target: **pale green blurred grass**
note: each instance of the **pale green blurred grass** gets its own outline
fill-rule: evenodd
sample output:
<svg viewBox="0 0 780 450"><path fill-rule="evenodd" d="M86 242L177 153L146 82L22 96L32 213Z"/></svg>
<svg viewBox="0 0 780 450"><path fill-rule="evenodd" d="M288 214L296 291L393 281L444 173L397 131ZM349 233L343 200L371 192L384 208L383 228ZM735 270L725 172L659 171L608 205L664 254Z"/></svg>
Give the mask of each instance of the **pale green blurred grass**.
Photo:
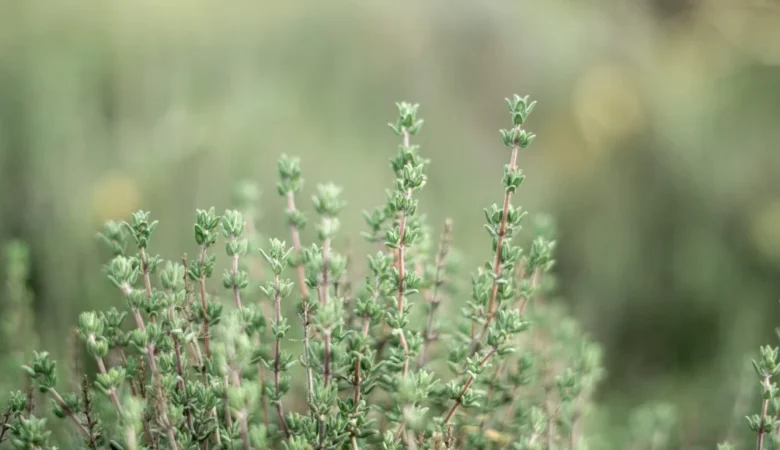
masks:
<svg viewBox="0 0 780 450"><path fill-rule="evenodd" d="M285 236L281 203L274 191L276 157L285 152L303 157L307 197L316 183L333 180L343 185L350 205L344 212L345 234L363 230L360 211L380 203L391 178L386 163L397 142L384 124L393 118L395 100L419 101L426 124L419 141L433 162L422 202L435 230L447 215L456 219L455 245L464 251L469 271L489 253L480 208L500 200L499 175L506 156L496 130L507 123L502 97L527 93L541 102L529 125L540 137L520 162L529 177L517 201L533 212L554 212L561 228L560 270L562 291L578 316L606 347L611 377L602 397L616 419L605 418L606 428L620 426L623 407L657 397L679 402L694 442L709 443L731 413L731 379L739 370L740 356L758 343L771 340L778 321L780 245L778 122L780 115L780 14L770 1L763 7L732 1L706 1L668 17L644 1L399 2L93 1L47 2L0 0L0 238L21 237L32 245L39 328L45 345L60 354L64 351L63 333L82 308L119 304L120 298L96 274L105 256L93 238L103 219L121 219L137 208L149 209L162 222L153 249L171 259L194 249L189 232L195 207L229 208L232 186L238 179L256 179L263 188L263 234ZM723 411L716 417L699 417L708 410ZM358 260L366 248L354 241Z"/></svg>

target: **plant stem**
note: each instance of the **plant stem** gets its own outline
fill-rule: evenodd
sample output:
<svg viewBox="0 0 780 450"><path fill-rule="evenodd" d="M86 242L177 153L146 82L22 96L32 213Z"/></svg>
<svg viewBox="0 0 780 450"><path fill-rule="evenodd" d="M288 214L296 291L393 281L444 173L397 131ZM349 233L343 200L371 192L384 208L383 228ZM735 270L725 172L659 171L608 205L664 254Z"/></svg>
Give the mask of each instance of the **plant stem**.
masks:
<svg viewBox="0 0 780 450"><path fill-rule="evenodd" d="M36 405L35 398L35 390L34 385L30 377L26 377L27 383L26 403L25 408L24 415L28 418L32 415L35 410Z"/></svg>
<svg viewBox="0 0 780 450"><path fill-rule="evenodd" d="M518 308L520 315L523 315L529 303L533 298L534 292L540 278L540 270L536 268L530 280L531 294L527 296L522 295L518 295L515 300L515 304L519 298L520 300L520 304ZM489 403L493 395L495 383L499 375L506 367L511 360L508 358L501 361L494 374L491 385L488 387L487 398ZM507 408L505 419L504 423L508 422L510 415L513 411L515 403L514 397L513 395L513 400ZM522 264L518 266L516 280L522 280L525 275L525 268ZM513 392L518 387L514 387Z"/></svg>
<svg viewBox="0 0 780 450"><path fill-rule="evenodd" d="M111 400L120 416L124 416L124 413L118 398L116 390L113 386L109 390L109 395ZM97 363L100 373L107 377L108 373L103 358L99 356L94 356ZM89 338L92 344L96 343L95 342L95 338L93 334Z"/></svg>
<svg viewBox="0 0 780 450"><path fill-rule="evenodd" d="M205 371L205 367L202 353L198 339L193 339L188 342L188 347L203 378L205 384L207 380L207 375ZM185 289L185 299L186 311L192 306L192 295L193 289L186 271L183 277ZM185 313L185 316L191 326L195 320L192 315ZM186 253L182 257L182 264L185 268L188 267Z"/></svg>
<svg viewBox="0 0 780 450"><path fill-rule="evenodd" d="M435 338L434 331L434 316L439 307L441 300L439 296L440 288L443 283L443 275L446 259L450 248L452 233L452 219L446 218L444 225L444 229L440 241L435 264L436 268L432 293L430 294L429 305L429 310L423 335L423 341L419 363L420 368L425 365L432 342Z"/></svg>
<svg viewBox="0 0 780 450"><path fill-rule="evenodd" d="M86 421L86 427L89 431L88 446L93 450L98 450L97 442L98 436L96 432L97 423L92 413L92 401L89 389L88 379L85 374L82 381L82 394L84 406L84 414Z"/></svg>
<svg viewBox="0 0 780 450"><path fill-rule="evenodd" d="M135 385L134 380L131 379L127 381L130 387L131 393L134 397L146 398L145 397L143 386L140 387L140 389L136 389ZM148 442L152 442L151 432L147 420L142 419L144 434ZM128 362L127 358L122 348L119 348L119 354L121 359L124 366L127 366Z"/></svg>
<svg viewBox="0 0 780 450"><path fill-rule="evenodd" d="M450 423L449 422L459 406L461 405L464 396L470 387L474 380L474 376L469 376L464 386L455 402L449 410L445 417L444 424ZM485 366L489 360L497 350L494 346L480 361L479 366L480 368Z"/></svg>
<svg viewBox="0 0 780 450"><path fill-rule="evenodd" d="M130 379L128 382L132 396L137 397L141 396L142 398L142 395L138 393L138 392L135 385L134 380ZM128 365L128 361L126 356L122 348L118 348L118 352L123 365L126 366Z"/></svg>
<svg viewBox="0 0 780 450"><path fill-rule="evenodd" d="M148 260L146 255L145 248L141 247L139 250L141 255L143 276L144 284L146 292L148 298L151 299L152 295L152 291L150 275L150 270L148 264Z"/></svg>
<svg viewBox="0 0 780 450"><path fill-rule="evenodd" d="M399 316L403 315L405 307L405 269L406 250L405 241L406 235L407 213L405 209L401 212L399 220L399 238L397 251L395 256L398 273L397 298L396 302ZM405 337L404 329L400 329L398 333L399 342L404 352L404 362L402 367L401 378L407 377L409 366L409 347ZM404 127L402 133L403 147L408 148L410 145L410 132ZM403 419L399 424L398 430L396 433L396 441L404 435L405 423ZM407 200L411 197L412 189L407 189L404 195Z"/></svg>
<svg viewBox="0 0 780 450"><path fill-rule="evenodd" d="M243 405L239 412L239 423L242 442L243 442L243 450L249 450L250 446L248 431L247 415L247 410L245 405ZM241 296L238 284L234 281L233 284L232 289L236 306L239 311L243 310ZM234 280L238 280L239 266L239 254L235 253L232 258L232 274ZM241 384L241 378L239 373L234 370L233 373L233 383L235 386L240 388ZM236 240L235 235L231 239L234 243Z"/></svg>
<svg viewBox="0 0 780 450"><path fill-rule="evenodd" d="M235 302L237 309L241 310L242 306L241 295L237 284L234 283L232 288ZM232 272L234 277L238 276L239 266L239 255L235 254L232 258ZM235 238L232 239L235 240Z"/></svg>
<svg viewBox="0 0 780 450"><path fill-rule="evenodd" d="M89 431L88 431L70 408L66 404L64 400L56 390L52 388L48 392L52 395L59 406L65 413L74 423L82 434L89 440L90 435Z"/></svg>
<svg viewBox="0 0 780 450"><path fill-rule="evenodd" d="M507 221L509 210L511 203L512 192L509 190L505 190L502 217L498 234L495 255L493 263L494 277L492 285L491 295L488 304L487 319L478 338L475 337L472 347L472 353L476 352L479 347L479 342L488 329L494 317L496 299L498 291L498 287L502 272L501 255L507 228ZM519 145L514 145L512 151L509 166L510 171L516 170Z"/></svg>
<svg viewBox="0 0 780 450"><path fill-rule="evenodd" d="M305 370L307 378L307 403L311 403L313 396L313 390L314 392L312 369L311 369L309 357L310 353L310 338L309 334L310 328L310 320L308 304L304 304L302 308L303 312L303 340L304 348L303 361L305 366Z"/></svg>
<svg viewBox="0 0 780 450"><path fill-rule="evenodd" d="M399 317L403 317L405 306L406 251L406 232L408 215L406 209L402 209L399 220L399 237L397 250L394 254L394 261L398 271L397 300L396 300ZM409 367L409 348L404 329L399 329L397 333L401 347L404 353L404 360L402 368L401 377L404 378L407 376ZM410 143L410 132L405 126L402 130L402 146L409 149ZM398 440L404 436L405 424L404 416L403 415L394 439ZM406 200L410 200L412 193L412 189L410 188L403 193Z"/></svg>
<svg viewBox="0 0 780 450"><path fill-rule="evenodd" d="M399 231L400 237L398 251L398 270L399 274L398 278L397 305L399 315L402 315L404 310L404 297L405 291L404 287L405 273L405 241L407 214L405 210L401 213L399 225ZM404 362L402 370L402 378L407 376L409 365L409 351L408 344L405 338L404 330L400 330L398 334L401 345L404 351ZM410 144L410 133L405 127L402 131L403 146L408 148ZM411 196L411 189L408 189L405 195L407 199Z"/></svg>
<svg viewBox="0 0 780 450"><path fill-rule="evenodd" d="M354 304L356 300L353 294L353 290L352 279L356 279L353 273L353 255L351 239L347 236L345 244L345 274L342 280L337 280L334 284L334 295L338 298L339 296L344 299L344 306L346 310L345 327L352 330L356 318ZM341 288L341 295L339 295L339 288Z"/></svg>
<svg viewBox="0 0 780 450"><path fill-rule="evenodd" d="M331 333L330 328L324 331L324 385L326 388L329 384L331 376Z"/></svg>
<svg viewBox="0 0 780 450"><path fill-rule="evenodd" d="M532 292L535 290L539 283L539 278L540 280L541 273L540 269L535 269L531 277L531 282L530 280ZM533 297L533 292L531 295L524 297L519 308L520 315L523 315L528 305Z"/></svg>
<svg viewBox="0 0 780 450"><path fill-rule="evenodd" d="M199 286L201 305L203 316L203 329L204 349L207 358L211 358L210 340L209 321L209 317L207 317L207 304L206 283L205 276L202 272L205 265L206 255L206 247L203 243L200 250L200 257L199 261L201 272L199 279Z"/></svg>
<svg viewBox="0 0 780 450"><path fill-rule="evenodd" d="M300 233L297 226L294 224L290 224L290 228L294 250L295 250L297 260L296 269L301 294L304 298L308 298L308 289L305 280L305 275L304 268L300 261L302 248L301 244ZM293 191L289 191L287 194L287 212L290 213L296 211L296 205Z"/></svg>
<svg viewBox="0 0 780 450"><path fill-rule="evenodd" d="M218 427L218 426L217 410L215 406L211 411L211 415L213 419L217 422L217 428L213 434L215 439L215 443L219 449L222 445L221 438ZM208 446L207 441L204 441L204 444Z"/></svg>
<svg viewBox="0 0 780 450"><path fill-rule="evenodd" d="M3 414L0 423L0 443L5 442L5 436L7 431L11 429L11 425L9 425L11 414L11 410L7 409Z"/></svg>
<svg viewBox="0 0 780 450"><path fill-rule="evenodd" d="M185 387L184 376L181 352L181 345L177 335L173 333L170 333L174 346L175 357L177 374L179 378L177 384L177 388L180 392L185 393ZM185 397L184 413L189 430L192 431L193 427L192 419L190 411L189 397ZM172 306L168 310L169 319L173 324L174 318L174 307Z"/></svg>
<svg viewBox="0 0 780 450"><path fill-rule="evenodd" d="M764 426L767 414L769 403L769 398L762 400L762 405L759 428L757 432L757 444L756 446L757 450L763 450L763 445L765 433ZM770 375L766 374L764 378L762 383L764 387L769 387L770 379Z"/></svg>
<svg viewBox="0 0 780 450"><path fill-rule="evenodd" d="M265 392L266 392L266 384L267 380L266 377L265 366L262 362L258 362L257 366L258 368L261 391L261 395L260 397L263 414L263 422L267 428L270 424L268 408ZM255 344L259 349L260 345L259 338L255 337Z"/></svg>
<svg viewBox="0 0 780 450"><path fill-rule="evenodd" d="M281 340L277 336L275 343L274 352L274 383L277 397L280 395L281 349L280 350ZM274 277L274 297L276 320L277 325L281 320L281 298L279 276L275 274ZM289 438L290 437L290 433L283 411L281 399L277 399L275 402L277 411L284 434Z"/></svg>
<svg viewBox="0 0 780 450"><path fill-rule="evenodd" d="M326 305L329 301L329 264L331 241L331 237L326 237L323 242L322 255L323 261L321 293L320 298L322 305ZM324 331L324 349L325 353L324 358L324 386L328 387L331 377L331 361L332 357L331 352L331 341L332 337L330 328ZM328 228L331 220L326 214L323 218L324 225Z"/></svg>
<svg viewBox="0 0 780 450"><path fill-rule="evenodd" d="M498 289L498 279L501 274L501 254L507 226L507 220L509 209L511 202L512 192L507 190L505 193L501 223L499 231L495 258L494 261L494 270L495 278L493 282L491 295L488 306L488 320L485 326L486 330L492 321L495 307L495 301ZM519 146L515 145L512 150L509 168L511 172L516 169Z"/></svg>
<svg viewBox="0 0 780 450"><path fill-rule="evenodd" d="M247 411L244 407L240 412L239 420L240 426L240 434L243 444L243 450L251 450L250 444L248 424L247 417Z"/></svg>
<svg viewBox="0 0 780 450"><path fill-rule="evenodd" d="M323 276L322 284L323 288L322 295L322 305L329 303L329 292L330 288L329 283L329 265L331 241L331 237L326 237L323 242L322 255L323 263L322 278ZM326 214L322 219L327 229L332 221Z"/></svg>
<svg viewBox="0 0 780 450"><path fill-rule="evenodd" d="M132 426L127 426L125 432L127 446L129 450L137 450L138 446L137 444L137 440L135 431Z"/></svg>
<svg viewBox="0 0 780 450"><path fill-rule="evenodd" d="M161 377L156 363L155 352L155 348L153 344L147 343L146 347L147 355L149 363L149 367L152 373L153 382L155 383L155 389L159 389L161 393ZM143 331L147 330L140 312L137 308L133 308L134 317L138 328Z"/></svg>
<svg viewBox="0 0 780 450"><path fill-rule="evenodd" d="M298 279L298 284L303 303L303 323L304 342L303 356L307 380L307 403L311 403L313 394L313 377L311 368L309 362L310 349L309 336L309 329L310 325L309 310L305 304L308 300L309 294L303 265L300 260L302 252L300 233L297 226L291 222L290 228L293 246L296 256L296 271ZM292 190L287 192L287 208L288 214L296 211L294 192Z"/></svg>
<svg viewBox="0 0 780 450"><path fill-rule="evenodd" d="M361 396L361 385L362 381L360 372L361 362L360 358L356 358L355 364L354 389L354 401L356 405L360 402ZM363 325L362 330L362 334L364 338L368 336L370 322L368 317L364 317Z"/></svg>
<svg viewBox="0 0 780 450"><path fill-rule="evenodd" d="M148 343L146 347L150 371L151 369L155 391L157 394L160 417L162 423L167 430L168 440L172 450L177 450L178 448L175 435L175 431L169 419L167 412L167 405L162 386L162 377L157 366L155 352L154 344ZM140 251L145 289L148 300L152 300L152 291L148 261L144 248L141 246ZM135 307L133 311L137 325L141 330L145 330L146 328L139 310Z"/></svg>

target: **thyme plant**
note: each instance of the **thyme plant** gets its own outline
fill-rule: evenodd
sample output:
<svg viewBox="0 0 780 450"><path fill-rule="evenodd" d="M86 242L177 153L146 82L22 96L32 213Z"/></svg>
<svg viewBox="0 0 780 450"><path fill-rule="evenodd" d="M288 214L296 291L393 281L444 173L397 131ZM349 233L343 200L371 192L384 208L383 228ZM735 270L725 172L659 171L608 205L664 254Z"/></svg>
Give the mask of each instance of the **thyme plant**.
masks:
<svg viewBox="0 0 780 450"><path fill-rule="evenodd" d="M758 412L745 417L749 429L755 438L755 449L762 450L769 448L775 449L780 447L780 397L776 380L780 372L780 348L767 345L759 348L758 358L751 361L758 390L760 394L760 404ZM718 450L731 450L735 448L729 441L718 444ZM777 332L780 338L780 327Z"/></svg>
<svg viewBox="0 0 780 450"><path fill-rule="evenodd" d="M471 277L470 299L460 300L453 221L444 221L438 241L420 207L420 192L426 187L428 162L414 140L424 127L417 104L399 103L396 120L388 125L399 143L390 164L395 180L382 204L363 214L368 229L362 235L376 250L365 257L365 280L353 280L341 222L344 203L340 186L328 182L317 186L309 209L299 197L304 184L300 159L284 155L279 159L277 192L286 202L285 219L290 233L280 238L261 239L256 229L258 190L250 183L239 187L236 207L218 215L214 208L196 211L192 233L197 252L164 258L154 253L156 224L149 212L138 211L125 223L108 222L99 236L112 254L104 273L126 306L80 314L77 329L81 349L98 367L95 376L83 375L77 389L64 388L57 363L48 352L32 352L22 370L39 394L11 393L0 417L0 446L32 450L56 448L50 429L52 416L70 421L71 439L59 443L60 448L205 450L212 449L585 449L587 444L586 422L592 394L602 375L600 351L554 301L554 228L541 215L526 251L519 244L527 212L511 202L526 177L517 163L536 136L524 127L537 103L516 95L507 101L511 122L499 135L509 155L501 177L502 201L484 208L490 257ZM317 233L314 242L304 242L300 232L311 223ZM37 394L48 399L49 408L33 411L32 404ZM220 288L214 286L216 266L224 264ZM284 314L294 308L298 317ZM302 339L291 338L300 329Z"/></svg>

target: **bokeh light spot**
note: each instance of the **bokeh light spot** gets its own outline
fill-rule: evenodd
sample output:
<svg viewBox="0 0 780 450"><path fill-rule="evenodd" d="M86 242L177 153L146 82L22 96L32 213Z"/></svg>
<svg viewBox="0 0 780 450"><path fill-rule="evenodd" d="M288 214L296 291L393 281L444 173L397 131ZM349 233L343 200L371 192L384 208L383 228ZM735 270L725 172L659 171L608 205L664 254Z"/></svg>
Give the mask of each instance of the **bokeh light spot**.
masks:
<svg viewBox="0 0 780 450"><path fill-rule="evenodd" d="M139 187L136 181L128 175L116 172L106 174L102 177L93 185L92 192L92 214L93 218L101 223L108 220L120 220L126 218L139 208L141 195Z"/></svg>
<svg viewBox="0 0 780 450"><path fill-rule="evenodd" d="M587 70L576 84L573 96L573 111L584 137L592 149L596 150L613 148L616 141L640 130L644 116L635 80L623 66L613 64L601 64Z"/></svg>

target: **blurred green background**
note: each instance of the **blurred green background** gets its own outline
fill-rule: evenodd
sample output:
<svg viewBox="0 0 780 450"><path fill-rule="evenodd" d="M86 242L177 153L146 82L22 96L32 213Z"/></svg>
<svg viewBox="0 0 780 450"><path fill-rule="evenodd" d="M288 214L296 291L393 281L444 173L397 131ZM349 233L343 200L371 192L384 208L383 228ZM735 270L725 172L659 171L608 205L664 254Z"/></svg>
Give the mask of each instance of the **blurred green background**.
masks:
<svg viewBox="0 0 780 450"><path fill-rule="evenodd" d="M626 427L625 411L648 401L669 401L679 409L675 448L707 448L745 425L740 417L758 406L737 401L744 356L763 343L776 343L774 328L780 324L780 7L777 0L366 1L290 2L185 0L92 1L0 1L0 242L19 238L30 246L30 286L35 296L35 325L44 347L59 355L68 348L64 336L82 309L121 305L121 299L99 274L106 255L94 237L104 220L126 218L137 208L149 209L162 222L152 247L168 259L196 249L190 233L195 207L229 208L235 183L248 178L262 185L263 234L285 236L283 204L274 191L277 158L282 152L302 156L307 198L317 182L333 180L346 188L345 234L364 230L359 211L381 203L393 178L386 164L397 143L385 124L393 118L395 100L419 101L426 125L418 140L432 164L421 204L436 228L449 215L455 220L455 245L464 253L469 271L489 255L489 241L482 228L482 207L501 200L500 175L507 156L496 131L508 123L503 97L529 94L540 103L528 126L540 136L519 162L528 176L516 203L555 216L560 232L558 259L561 293L588 331L605 347L608 376L599 394L601 428L607 432ZM352 242L358 258L366 252L361 242Z"/></svg>

